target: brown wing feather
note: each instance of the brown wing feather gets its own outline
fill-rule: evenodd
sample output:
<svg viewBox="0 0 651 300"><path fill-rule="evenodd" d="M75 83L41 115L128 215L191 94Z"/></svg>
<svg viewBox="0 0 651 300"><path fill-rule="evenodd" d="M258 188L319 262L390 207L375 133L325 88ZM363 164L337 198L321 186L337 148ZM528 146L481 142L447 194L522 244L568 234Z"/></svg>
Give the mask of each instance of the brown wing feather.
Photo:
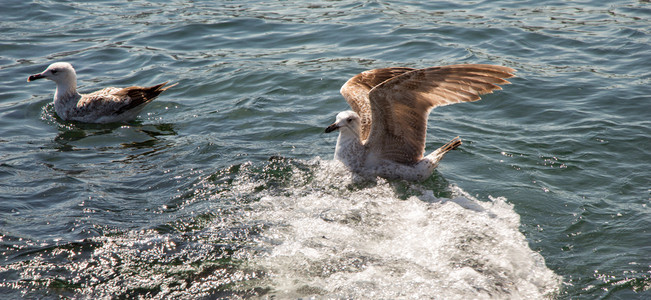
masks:
<svg viewBox="0 0 651 300"><path fill-rule="evenodd" d="M342 87L340 92L354 111L360 116L362 125L361 135L362 141L367 139L371 128L372 118L371 108L368 94L371 89L381 83L396 76L415 70L411 68L396 67L398 68L384 68L365 71L349 79Z"/></svg>
<svg viewBox="0 0 651 300"><path fill-rule="evenodd" d="M125 88L113 94L115 96L120 98L127 97L132 100L128 102L125 105L120 107L114 114L120 114L142 105L148 103L152 101L159 95L164 91L176 85L175 84L165 87L164 86L169 82L165 82L160 84L148 87L133 86Z"/></svg>
<svg viewBox="0 0 651 300"><path fill-rule="evenodd" d="M480 100L480 95L501 89L497 84L508 84L507 78L513 77L514 70L508 67L474 64L463 64L414 70L395 77L376 86L369 93L369 97L373 120L368 140L365 145L378 156L398 162L408 164L421 160L424 152L428 116L431 109L437 106Z"/></svg>

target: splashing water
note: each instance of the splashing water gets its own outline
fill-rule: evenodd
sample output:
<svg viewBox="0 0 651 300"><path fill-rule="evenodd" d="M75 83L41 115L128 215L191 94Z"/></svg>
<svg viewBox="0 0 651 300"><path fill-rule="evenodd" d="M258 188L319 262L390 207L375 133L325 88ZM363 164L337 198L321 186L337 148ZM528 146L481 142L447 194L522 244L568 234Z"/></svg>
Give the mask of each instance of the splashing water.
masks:
<svg viewBox="0 0 651 300"><path fill-rule="evenodd" d="M237 165L208 176L193 186L183 206L189 207L197 203L218 203L219 207L185 221L177 220L152 229L121 232L106 230L102 236L59 245L35 246L9 259L14 262L0 268L5 277L16 278L0 287L5 290L19 290L22 297L50 295L110 297L114 296L155 298L276 296L282 298L321 296L344 298L537 298L553 296L558 293L561 279L545 266L543 257L530 249L523 234L519 232L519 217L505 198L491 198L490 202L479 201L436 175L430 181L420 184L379 179L375 182L359 181L336 162L317 159L307 162L273 159L262 167L251 164ZM431 190L436 185L444 185L444 190Z"/></svg>
<svg viewBox="0 0 651 300"><path fill-rule="evenodd" d="M519 231L519 217L505 198L491 198L492 202L481 202L468 195L458 187L450 186L451 198L436 198L432 191L416 184L408 184L406 195L415 194L402 201L400 189L405 189L404 182L394 183L379 180L371 186L361 187L342 174L341 166L331 161L321 161L311 182L299 188L285 188L281 193L268 193L253 205L248 217L269 224L257 239L264 250L249 262L255 268L262 268L267 275L272 294L282 298L321 295L350 298L440 297L445 298L539 298L557 293L561 279L545 266L543 257L530 249L525 238Z"/></svg>

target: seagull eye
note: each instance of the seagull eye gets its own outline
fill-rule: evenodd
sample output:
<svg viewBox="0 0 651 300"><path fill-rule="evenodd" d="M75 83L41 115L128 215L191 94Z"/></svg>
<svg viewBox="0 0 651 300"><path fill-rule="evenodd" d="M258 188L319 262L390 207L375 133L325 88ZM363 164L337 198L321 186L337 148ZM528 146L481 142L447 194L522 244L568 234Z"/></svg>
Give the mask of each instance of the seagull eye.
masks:
<svg viewBox="0 0 651 300"><path fill-rule="evenodd" d="M351 122L352 120L352 118L348 118L347 121L347 122Z"/></svg>
<svg viewBox="0 0 651 300"><path fill-rule="evenodd" d="M53 74L55 74L59 71L55 69L51 70L52 75Z"/></svg>

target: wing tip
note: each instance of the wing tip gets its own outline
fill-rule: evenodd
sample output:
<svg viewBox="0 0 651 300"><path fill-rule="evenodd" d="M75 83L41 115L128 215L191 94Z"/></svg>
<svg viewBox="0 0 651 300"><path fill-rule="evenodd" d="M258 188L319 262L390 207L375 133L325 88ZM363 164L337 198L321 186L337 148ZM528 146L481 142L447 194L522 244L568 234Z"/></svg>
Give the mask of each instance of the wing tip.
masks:
<svg viewBox="0 0 651 300"><path fill-rule="evenodd" d="M170 82L168 81L165 82L154 86L156 91L158 91L162 92L167 90L168 89L178 85L179 84L178 82L170 85L166 85Z"/></svg>

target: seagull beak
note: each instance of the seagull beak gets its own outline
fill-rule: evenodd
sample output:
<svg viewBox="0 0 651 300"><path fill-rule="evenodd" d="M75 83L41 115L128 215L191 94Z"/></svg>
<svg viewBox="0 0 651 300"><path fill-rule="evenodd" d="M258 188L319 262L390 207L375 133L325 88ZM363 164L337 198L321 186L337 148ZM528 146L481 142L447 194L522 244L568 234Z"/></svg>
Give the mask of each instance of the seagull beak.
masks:
<svg viewBox="0 0 651 300"><path fill-rule="evenodd" d="M334 123L332 124L325 129L325 133L329 133L338 129L340 127L336 124L338 123Z"/></svg>
<svg viewBox="0 0 651 300"><path fill-rule="evenodd" d="M27 82L29 82L39 79L45 78L45 76L41 73L37 74L35 74L28 77Z"/></svg>

